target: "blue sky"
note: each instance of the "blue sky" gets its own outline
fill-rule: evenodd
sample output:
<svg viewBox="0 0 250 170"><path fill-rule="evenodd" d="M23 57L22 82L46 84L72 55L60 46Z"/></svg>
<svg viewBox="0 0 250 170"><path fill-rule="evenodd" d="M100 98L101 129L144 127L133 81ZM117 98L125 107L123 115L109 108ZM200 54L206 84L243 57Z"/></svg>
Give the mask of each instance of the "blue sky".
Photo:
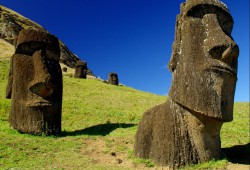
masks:
<svg viewBox="0 0 250 170"><path fill-rule="evenodd" d="M180 3L185 0L81 0L27 0L23 1L17 0L0 0L0 4L16 11L28 18L38 23L65 43L73 53L86 62L95 75L107 80L109 72L118 72L120 83L144 91L162 95L166 95L169 90L171 82L171 74L166 67L171 55L172 44L174 39L175 20L180 11ZM243 0L237 1L233 0L224 0L223 2L227 5L234 19L234 27L232 35L234 39L238 44L240 48L239 64L238 69L238 79L235 97L235 101L249 101L249 0Z"/></svg>

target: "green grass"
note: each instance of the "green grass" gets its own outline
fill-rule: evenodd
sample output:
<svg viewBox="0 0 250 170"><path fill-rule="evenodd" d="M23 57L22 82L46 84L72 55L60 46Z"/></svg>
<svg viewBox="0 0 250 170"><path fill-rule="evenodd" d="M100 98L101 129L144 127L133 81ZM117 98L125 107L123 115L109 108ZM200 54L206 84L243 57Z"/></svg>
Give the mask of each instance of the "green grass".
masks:
<svg viewBox="0 0 250 170"><path fill-rule="evenodd" d="M236 145L240 145L245 144L250 142L249 139L250 139L249 132L249 112L250 108L249 103L235 103L234 112L234 119L232 122L228 123L224 123L223 126L221 133L222 133L221 139L222 141L222 146L224 147L228 147Z"/></svg>
<svg viewBox="0 0 250 170"><path fill-rule="evenodd" d="M8 61L0 61L0 159L0 169L9 169L13 168L28 169L122 169L133 169L138 168L145 169L155 166L151 161L142 159L134 158L133 153L133 146L137 125L144 111L155 105L166 101L166 97L139 91L129 87L108 85L98 80L91 80L77 79L67 76L63 77L64 88L63 92L62 127L62 136L58 137L37 136L21 134L9 127L8 119L8 115L10 107L10 100L5 99L5 91L9 65ZM230 148L235 145L244 145L249 143L249 103L236 103L234 113L234 122L224 124L221 133L222 143L222 147ZM228 162L226 157L221 160L188 167L185 169L200 169L225 168Z"/></svg>

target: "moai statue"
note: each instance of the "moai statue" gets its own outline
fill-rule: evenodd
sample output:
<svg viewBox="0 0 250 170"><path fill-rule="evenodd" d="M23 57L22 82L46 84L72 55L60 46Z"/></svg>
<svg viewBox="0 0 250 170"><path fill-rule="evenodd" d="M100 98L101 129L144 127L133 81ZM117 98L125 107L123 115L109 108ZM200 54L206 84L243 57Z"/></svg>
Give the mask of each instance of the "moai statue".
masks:
<svg viewBox="0 0 250 170"><path fill-rule="evenodd" d="M87 73L87 63L83 61L77 61L76 68L75 69L75 73L74 77L77 78L82 78L86 79Z"/></svg>
<svg viewBox="0 0 250 170"><path fill-rule="evenodd" d="M221 153L220 130L224 122L228 122L233 120L233 113L234 95L237 78L237 63L239 52L239 48L231 37L231 33L233 25L233 20L226 6L221 2L217 0L189 0L181 4L181 13L177 17L175 36L172 55L169 64L169 68L172 73L172 83L167 102L157 106L145 112L140 123L136 134L135 145L135 156L142 158L151 159L159 166L165 166L171 169L175 169L186 165L199 163L215 159L220 159Z"/></svg>
<svg viewBox="0 0 250 170"><path fill-rule="evenodd" d="M119 83L118 77L117 73L111 72L110 74L109 72L108 83L114 85L118 85Z"/></svg>
<svg viewBox="0 0 250 170"><path fill-rule="evenodd" d="M34 134L56 135L61 132L61 119L62 97L62 74L59 62L60 56L60 51L58 39L54 36L45 32L43 32L31 29L25 29L20 32L16 42L16 49L11 59L11 64L8 83L6 93L6 97L11 99L11 108L9 117L10 125L15 129L23 133Z"/></svg>

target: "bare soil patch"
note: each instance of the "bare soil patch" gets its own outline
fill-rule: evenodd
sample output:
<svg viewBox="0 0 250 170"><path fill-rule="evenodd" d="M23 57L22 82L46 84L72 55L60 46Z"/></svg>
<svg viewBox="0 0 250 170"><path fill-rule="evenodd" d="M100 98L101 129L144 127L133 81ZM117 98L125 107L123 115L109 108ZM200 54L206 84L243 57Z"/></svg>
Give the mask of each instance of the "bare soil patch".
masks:
<svg viewBox="0 0 250 170"><path fill-rule="evenodd" d="M131 149L132 145L131 141L128 139L117 139L119 138L113 139L103 139L101 138L91 139L92 138L84 140L81 150L81 153L87 156L92 159L92 164L98 164L103 165L109 167L118 167L132 169L143 170L156 169L154 168L149 168L142 165L138 165L134 163L133 162L132 160L128 158L129 156L127 150L127 149ZM122 146L124 148L118 148Z"/></svg>

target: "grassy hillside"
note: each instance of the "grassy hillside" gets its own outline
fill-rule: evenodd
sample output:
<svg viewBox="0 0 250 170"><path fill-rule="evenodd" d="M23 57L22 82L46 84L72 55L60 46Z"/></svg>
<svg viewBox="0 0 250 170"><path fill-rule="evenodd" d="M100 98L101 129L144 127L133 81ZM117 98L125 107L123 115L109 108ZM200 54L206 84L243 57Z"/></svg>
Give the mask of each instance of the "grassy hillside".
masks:
<svg viewBox="0 0 250 170"><path fill-rule="evenodd" d="M58 137L35 136L24 134L20 134L9 127L8 119L8 115L10 107L10 100L4 99L9 65L8 61L0 61L0 158L0 169L9 169L13 168L30 169L130 169L149 169L154 166L151 161L133 158L133 150L134 136L139 122L143 112L153 106L161 103L165 101L166 97L143 92L124 86L114 86L103 83L97 80L92 80L76 79L64 74L63 109L62 127L63 131L62 136ZM222 134L222 145L224 154L228 153L233 145L243 145L243 150L249 149L248 143L249 141L249 117L249 103L235 103L234 122L223 125ZM229 162L225 159L231 159L230 155L224 159L219 161L214 161L196 166L187 167L186 169L220 168L225 168ZM236 150L242 152L238 147Z"/></svg>
<svg viewBox="0 0 250 170"><path fill-rule="evenodd" d="M12 55L14 52L14 46L11 44L10 44L4 40L0 38L0 60L9 59Z"/></svg>

